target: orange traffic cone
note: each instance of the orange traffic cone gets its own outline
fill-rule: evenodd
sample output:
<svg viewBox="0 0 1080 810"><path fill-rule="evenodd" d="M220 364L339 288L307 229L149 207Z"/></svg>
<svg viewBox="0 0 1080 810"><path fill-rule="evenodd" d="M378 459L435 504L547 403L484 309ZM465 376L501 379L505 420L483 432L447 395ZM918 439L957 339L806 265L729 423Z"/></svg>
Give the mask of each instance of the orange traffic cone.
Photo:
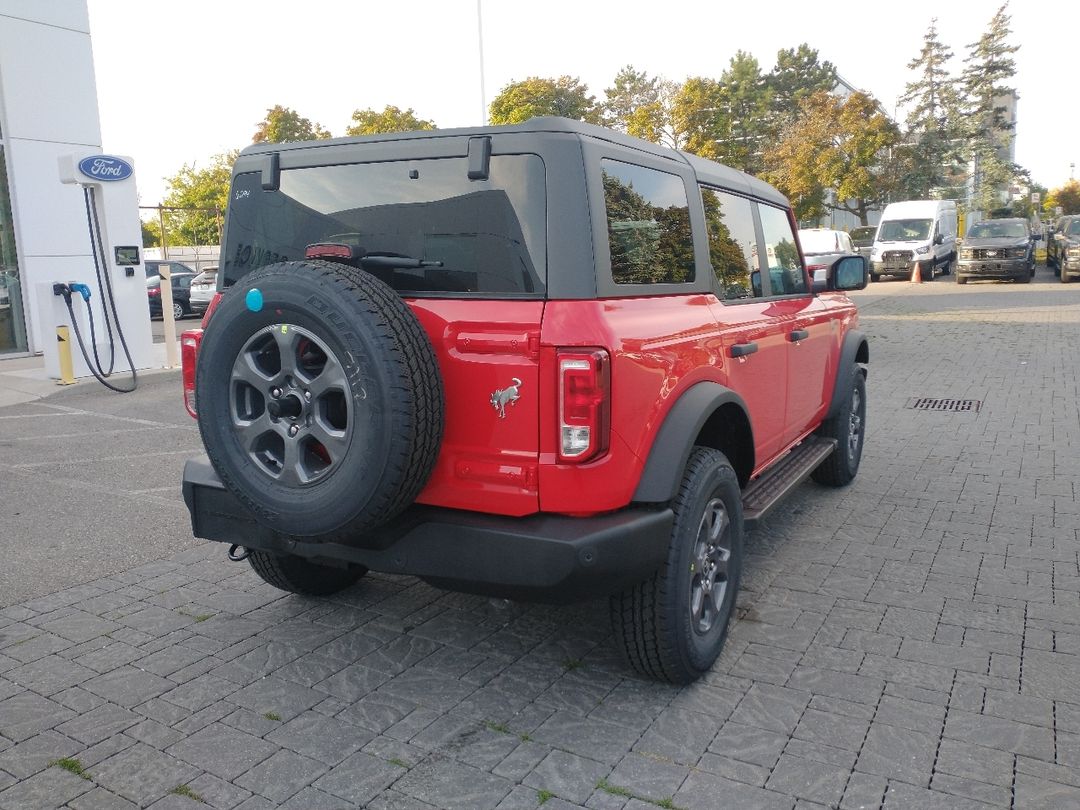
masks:
<svg viewBox="0 0 1080 810"><path fill-rule="evenodd" d="M919 284L924 283L921 274L921 264L916 262L910 278L910 282Z"/></svg>

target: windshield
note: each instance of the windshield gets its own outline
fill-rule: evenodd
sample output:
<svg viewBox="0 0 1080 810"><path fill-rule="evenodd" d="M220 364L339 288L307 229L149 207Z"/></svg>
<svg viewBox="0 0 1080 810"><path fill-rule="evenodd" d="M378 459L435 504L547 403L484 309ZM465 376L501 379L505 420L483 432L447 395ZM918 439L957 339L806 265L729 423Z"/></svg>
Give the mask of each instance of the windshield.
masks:
<svg viewBox="0 0 1080 810"><path fill-rule="evenodd" d="M326 166L282 170L278 191L262 191L260 173L243 173L234 177L221 270L226 288L255 268L281 261L303 260L308 246L321 243L345 244L357 250L364 269L398 290L412 294L437 292L542 296L546 274L546 204L544 163L537 155L492 156L487 180L469 180L467 158L456 158Z"/></svg>
<svg viewBox="0 0 1080 810"><path fill-rule="evenodd" d="M851 229L850 237L855 246L860 247L868 246L873 243L876 231L876 226L868 226Z"/></svg>
<svg viewBox="0 0 1080 810"><path fill-rule="evenodd" d="M925 241L929 236L932 225L932 220L926 219L905 219L881 222L877 237L878 241Z"/></svg>
<svg viewBox="0 0 1080 810"><path fill-rule="evenodd" d="M804 255L810 255L830 253L837 253L845 251L844 239L845 235L840 232L831 230L800 230L799 237Z"/></svg>
<svg viewBox="0 0 1080 810"><path fill-rule="evenodd" d="M1069 236L1080 236L1080 220L1072 220L1067 229L1066 234Z"/></svg>
<svg viewBox="0 0 1080 810"><path fill-rule="evenodd" d="M1019 239L1026 238L1029 234L1025 223L1014 221L983 221L972 225L969 229L967 234L968 238L1010 238Z"/></svg>

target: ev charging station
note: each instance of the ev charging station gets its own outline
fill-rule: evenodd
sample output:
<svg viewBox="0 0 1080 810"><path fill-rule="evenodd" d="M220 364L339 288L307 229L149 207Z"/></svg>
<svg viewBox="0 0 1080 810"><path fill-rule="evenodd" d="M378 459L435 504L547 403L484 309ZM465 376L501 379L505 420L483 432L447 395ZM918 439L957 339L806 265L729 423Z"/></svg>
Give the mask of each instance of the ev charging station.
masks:
<svg viewBox="0 0 1080 810"><path fill-rule="evenodd" d="M71 371L76 378L93 375L110 387L114 387L104 380L117 371L132 375L132 380L114 379L114 383L133 386L135 371L152 366L152 344L145 274L140 258L142 239L134 174L130 159L90 152L62 155L59 159L59 182L78 187L87 211L86 238L93 259L75 270L66 269L67 276L36 285L37 316L43 335L57 334L57 339L46 338L43 345L46 373L59 381L68 373L66 351L70 351Z"/></svg>

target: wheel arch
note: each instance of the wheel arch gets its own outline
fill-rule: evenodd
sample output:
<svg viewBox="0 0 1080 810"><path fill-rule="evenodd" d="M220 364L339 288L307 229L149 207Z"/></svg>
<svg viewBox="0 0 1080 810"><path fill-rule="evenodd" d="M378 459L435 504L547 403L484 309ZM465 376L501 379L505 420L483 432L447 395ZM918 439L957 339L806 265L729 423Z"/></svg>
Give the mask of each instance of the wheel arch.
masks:
<svg viewBox="0 0 1080 810"><path fill-rule="evenodd" d="M851 330L846 335L840 351L836 379L826 419L833 417L837 413L844 402L851 385L852 380L851 375L861 373L865 379L868 373L865 365L869 363L869 345L865 334L857 330Z"/></svg>
<svg viewBox="0 0 1080 810"><path fill-rule="evenodd" d="M752 428L745 403L736 392L717 383L701 382L688 389L672 407L655 437L633 499L637 502L658 503L670 501L676 495L681 477L694 446L699 445L718 449L726 455L735 471L741 486L745 486L753 470L755 460Z"/></svg>

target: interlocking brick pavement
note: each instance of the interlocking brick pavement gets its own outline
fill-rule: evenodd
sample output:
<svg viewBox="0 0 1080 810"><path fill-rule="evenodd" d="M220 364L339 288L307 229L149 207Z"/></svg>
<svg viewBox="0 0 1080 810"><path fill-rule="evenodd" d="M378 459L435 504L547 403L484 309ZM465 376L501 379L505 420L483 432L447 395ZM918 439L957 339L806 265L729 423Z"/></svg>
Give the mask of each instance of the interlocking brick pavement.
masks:
<svg viewBox="0 0 1080 810"><path fill-rule="evenodd" d="M808 483L748 538L744 588L726 649L711 673L684 689L643 681L624 669L611 645L603 602L557 608L507 603L440 591L413 579L375 575L329 599L285 596L225 559L223 546L190 541L178 489L180 465L198 446L197 432L159 380L127 401L85 391L0 410L0 550L11 548L17 566L20 533L39 527L34 541L48 556L52 540L75 555L99 544L102 559L86 563L93 574L52 593L45 582L10 580L35 596L0 600L0 808L120 808L220 808L441 808L645 810L649 808L1080 808L1080 285L1060 286L1042 270L1032 285L881 282L856 295L871 344L868 437L861 473L852 486L838 491ZM906 409L908 399L922 396L981 400L978 413L940 413ZM56 507L27 509L37 492L50 504L81 502L81 519ZM50 437L60 423L82 450L62 452ZM125 429L136 429L153 447L114 444ZM110 525L133 550L130 560L110 550ZM153 394L162 413L146 416L130 404ZM142 542L173 537L174 554ZM132 499L155 506L133 521ZM66 758L83 766L82 777L55 763Z"/></svg>

